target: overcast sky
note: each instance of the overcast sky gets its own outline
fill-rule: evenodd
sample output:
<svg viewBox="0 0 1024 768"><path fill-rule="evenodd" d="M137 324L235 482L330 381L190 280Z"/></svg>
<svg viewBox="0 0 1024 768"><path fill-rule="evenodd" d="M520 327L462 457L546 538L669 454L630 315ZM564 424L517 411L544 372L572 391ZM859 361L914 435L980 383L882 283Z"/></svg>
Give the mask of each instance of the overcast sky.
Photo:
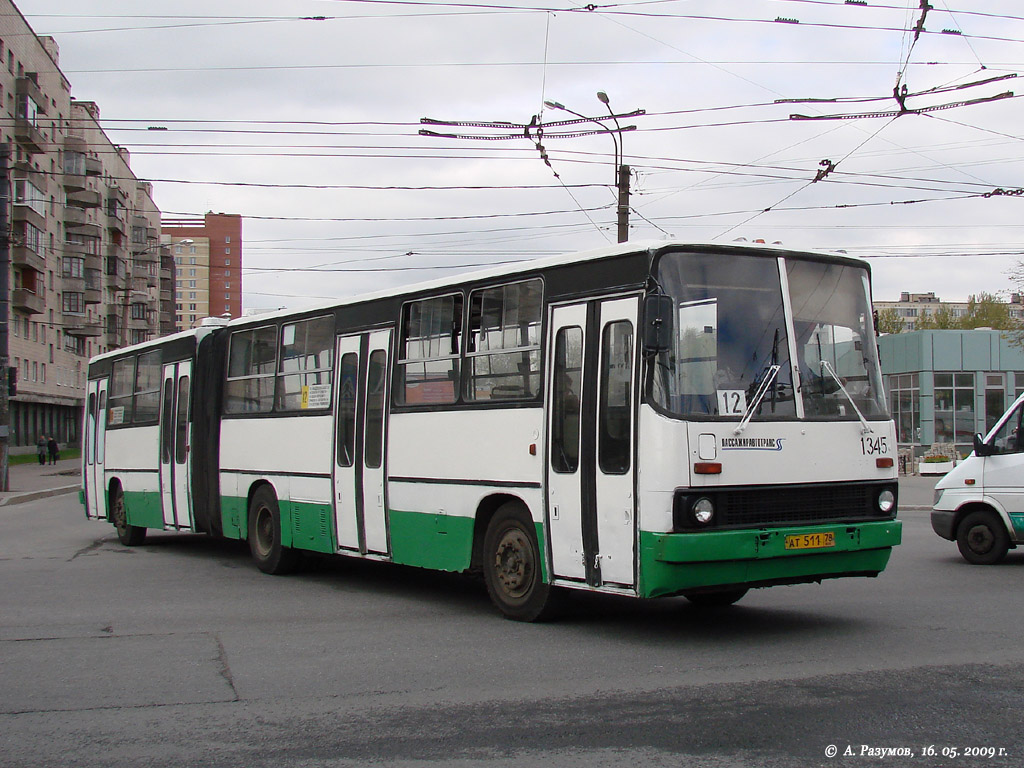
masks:
<svg viewBox="0 0 1024 768"><path fill-rule="evenodd" d="M461 271L479 265L607 245L615 240L614 137L590 121L596 136L558 137L573 128L547 126L543 140L551 167L521 126L571 118L542 104L553 100L589 118L609 117L596 93L605 91L616 114L646 109L646 115L620 119L625 162L634 169L630 240L673 238L704 242L762 238L796 248L840 249L872 260L877 300L895 300L901 291L933 291L946 301L1013 288L1008 272L1024 254L1024 197L991 193L1024 188L1024 79L994 79L1024 73L1024 5L1018 0L932 0L920 33L921 0L646 0L585 6L567 0L470 2L187 0L22 0L16 3L37 33L55 36L74 98L97 101L110 140L131 149L134 173L155 182L155 201L167 216L228 212L244 215L244 305L251 308L290 306ZM436 131L497 140L419 136L423 116L444 121L509 122L508 128L434 126ZM903 114L893 91L898 84L907 88Z"/></svg>

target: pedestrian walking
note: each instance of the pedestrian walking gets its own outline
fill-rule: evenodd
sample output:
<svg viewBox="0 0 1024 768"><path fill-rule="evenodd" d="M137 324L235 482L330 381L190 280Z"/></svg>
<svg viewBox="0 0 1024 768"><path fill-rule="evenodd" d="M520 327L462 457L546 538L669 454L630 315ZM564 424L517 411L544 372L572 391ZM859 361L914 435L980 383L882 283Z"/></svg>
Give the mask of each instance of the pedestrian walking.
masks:
<svg viewBox="0 0 1024 768"><path fill-rule="evenodd" d="M47 443L48 454L51 465L55 465L59 457L59 446L54 436L50 436Z"/></svg>
<svg viewBox="0 0 1024 768"><path fill-rule="evenodd" d="M37 456L40 465L45 465L48 449L48 444L47 437L41 434L37 442Z"/></svg>

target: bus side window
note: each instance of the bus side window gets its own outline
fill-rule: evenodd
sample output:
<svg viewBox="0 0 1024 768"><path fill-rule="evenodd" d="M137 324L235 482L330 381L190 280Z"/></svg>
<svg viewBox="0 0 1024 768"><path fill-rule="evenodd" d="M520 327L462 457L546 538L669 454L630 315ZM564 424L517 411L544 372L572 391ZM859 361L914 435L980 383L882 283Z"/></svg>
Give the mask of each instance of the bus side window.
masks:
<svg viewBox="0 0 1024 768"><path fill-rule="evenodd" d="M365 448L365 465L369 468L380 468L382 463L383 447L384 410L385 404L384 400L387 368L386 363L386 352L382 350L373 350L368 359L366 403Z"/></svg>
<svg viewBox="0 0 1024 768"><path fill-rule="evenodd" d="M601 366L599 398L598 458L601 471L607 474L626 474L631 465L633 338L632 324L627 321L616 321L605 326L602 337Z"/></svg>
<svg viewBox="0 0 1024 768"><path fill-rule="evenodd" d="M174 383L172 379L168 378L164 383L162 424L161 425L161 464L169 464L171 460L171 445L172 441L171 432L171 427L173 420L172 408Z"/></svg>
<svg viewBox="0 0 1024 768"><path fill-rule="evenodd" d="M91 466L95 461L96 433L97 401L96 393L91 393L88 399L88 419L86 429L86 463Z"/></svg>
<svg viewBox="0 0 1024 768"><path fill-rule="evenodd" d="M551 461L553 471L561 473L575 473L579 465L580 411L583 335L580 327L567 327L559 330L555 340L555 352L553 376Z"/></svg>
<svg viewBox="0 0 1024 768"><path fill-rule="evenodd" d="M356 405L358 378L358 355L354 353L347 353L342 356L340 366L340 388L337 421L337 439L336 458L338 466L349 467L354 465Z"/></svg>
<svg viewBox="0 0 1024 768"><path fill-rule="evenodd" d="M175 420L175 462L180 465L186 462L188 451L188 422L190 391L190 379L187 375L178 379L177 412Z"/></svg>

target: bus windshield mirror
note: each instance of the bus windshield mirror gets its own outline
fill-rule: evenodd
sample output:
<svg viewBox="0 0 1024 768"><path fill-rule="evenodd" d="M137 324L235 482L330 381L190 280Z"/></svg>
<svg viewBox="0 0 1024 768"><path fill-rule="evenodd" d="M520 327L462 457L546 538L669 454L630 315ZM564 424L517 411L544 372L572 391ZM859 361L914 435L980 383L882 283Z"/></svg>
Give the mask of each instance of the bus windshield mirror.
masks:
<svg viewBox="0 0 1024 768"><path fill-rule="evenodd" d="M644 308L644 347L647 355L653 355L672 350L673 332L673 316L675 304L672 296L663 294L652 294L645 297Z"/></svg>

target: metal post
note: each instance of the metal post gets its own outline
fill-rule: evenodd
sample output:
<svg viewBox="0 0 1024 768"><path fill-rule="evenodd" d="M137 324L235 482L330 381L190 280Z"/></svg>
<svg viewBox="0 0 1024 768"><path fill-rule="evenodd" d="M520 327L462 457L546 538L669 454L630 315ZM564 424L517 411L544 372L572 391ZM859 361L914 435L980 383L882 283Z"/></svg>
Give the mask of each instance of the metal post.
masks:
<svg viewBox="0 0 1024 768"><path fill-rule="evenodd" d="M9 491L9 483L10 408L8 390L10 296L10 272L11 266L10 253L9 218L8 214L10 198L9 163L10 149L6 143L0 143L0 375L0 445L0 491Z"/></svg>
<svg viewBox="0 0 1024 768"><path fill-rule="evenodd" d="M628 242L629 218L630 174L630 166L624 164L619 166L618 171L618 200L617 209L618 243Z"/></svg>

